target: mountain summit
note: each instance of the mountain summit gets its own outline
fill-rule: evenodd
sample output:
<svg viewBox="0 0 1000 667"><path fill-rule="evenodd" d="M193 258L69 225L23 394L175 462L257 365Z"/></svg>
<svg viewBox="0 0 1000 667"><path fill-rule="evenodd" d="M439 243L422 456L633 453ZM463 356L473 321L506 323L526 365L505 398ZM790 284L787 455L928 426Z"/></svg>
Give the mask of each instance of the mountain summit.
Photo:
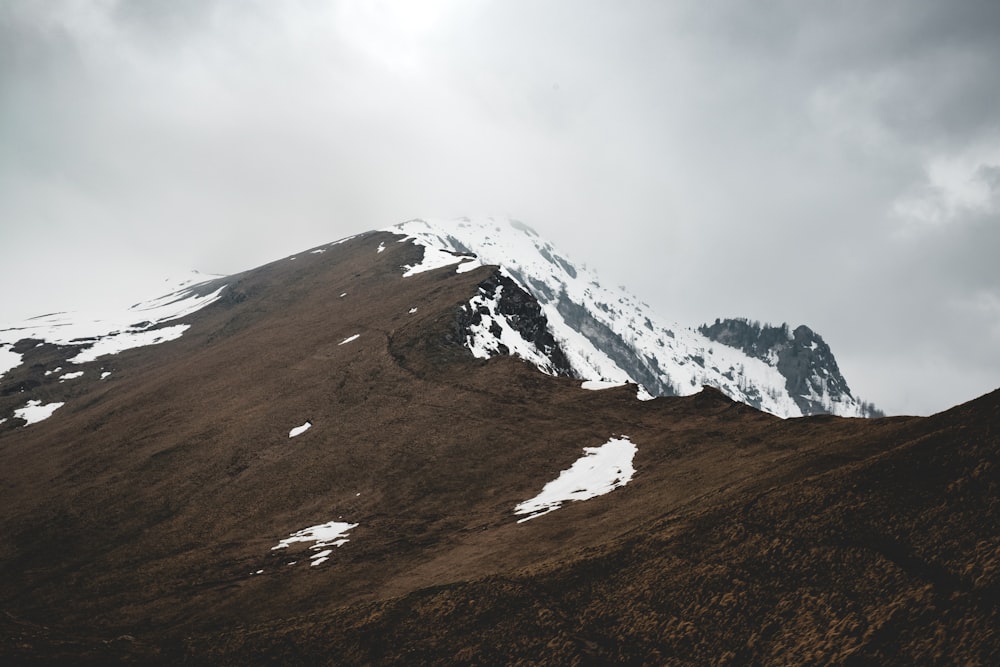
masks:
<svg viewBox="0 0 1000 667"><path fill-rule="evenodd" d="M462 218L454 221L412 220L386 229L424 247L426 265L436 267L460 262L458 271L482 264L499 265L501 274L537 300L572 374L579 379L638 384L643 394L653 396L682 396L699 392L703 385L714 386L733 399L782 417L822 414L862 417L881 415L877 409L853 396L828 346L807 327L764 329L769 348L748 343L747 332L738 337L735 323L697 329L664 323L649 307L622 289L605 287L593 272L572 262L530 227L516 220ZM549 373L563 362L549 358L549 351L519 344L506 350L522 357ZM495 302L506 289L496 284L478 298L476 309L486 307L499 329L504 314ZM485 357L481 333L469 345ZM773 331L784 332L783 341L774 340Z"/></svg>

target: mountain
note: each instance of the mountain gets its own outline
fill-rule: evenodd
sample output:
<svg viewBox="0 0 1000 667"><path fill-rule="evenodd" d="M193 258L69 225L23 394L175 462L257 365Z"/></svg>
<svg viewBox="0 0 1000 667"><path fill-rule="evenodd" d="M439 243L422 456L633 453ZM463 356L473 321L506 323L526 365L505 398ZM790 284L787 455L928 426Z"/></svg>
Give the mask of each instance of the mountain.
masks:
<svg viewBox="0 0 1000 667"><path fill-rule="evenodd" d="M524 291L514 272L428 247L395 232L378 231L311 249L240 274L184 287L181 292L117 316L89 320L81 336L67 328L75 317L55 315L0 332L6 366L0 382L0 635L0 664L146 665L767 663L994 664L1000 653L995 627L1000 576L998 477L1000 390L932 417L849 419L827 415L782 420L708 387L695 394L642 400L638 387L574 378L581 356L547 319L551 308Z"/></svg>
<svg viewBox="0 0 1000 667"><path fill-rule="evenodd" d="M537 300L553 335L567 358L572 376L585 379L635 383L651 396L689 395L710 384L734 399L784 418L827 413L843 416L877 416L881 412L853 396L828 346L806 327L800 327L767 353L731 343L735 338L716 328L693 329L661 322L649 307L622 289L602 286L594 272L574 264L528 226L517 221L464 218L453 222L412 220L388 229L424 247L430 267L460 262L459 271L483 264L498 265L502 274ZM545 350L527 350L523 346L514 352L549 373L562 362L547 360ZM480 301L490 301L496 294L482 294Z"/></svg>
<svg viewBox="0 0 1000 667"><path fill-rule="evenodd" d="M872 404L862 401L855 401L830 349L820 336L805 325L800 325L793 330L786 324L777 327L741 318L721 320L717 318L714 324L699 326L698 331L710 339L737 349L754 358L763 360L776 368L785 378L785 388L804 414L840 413L842 409L835 397L849 397L851 411L862 417L881 417L886 416Z"/></svg>

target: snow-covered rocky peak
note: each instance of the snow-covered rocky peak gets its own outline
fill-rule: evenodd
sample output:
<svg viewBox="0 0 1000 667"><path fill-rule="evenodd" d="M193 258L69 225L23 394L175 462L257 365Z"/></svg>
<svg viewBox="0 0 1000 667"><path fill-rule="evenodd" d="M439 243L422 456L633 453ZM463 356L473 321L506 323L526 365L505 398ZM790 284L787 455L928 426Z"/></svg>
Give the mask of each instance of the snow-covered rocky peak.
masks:
<svg viewBox="0 0 1000 667"><path fill-rule="evenodd" d="M817 367L819 382L805 382L790 371L789 354L749 354L743 349L713 339L698 330L659 319L647 305L620 288L604 287L591 270L573 263L531 228L519 221L493 218L473 219L464 218L448 221L414 219L386 229L424 247L425 257L421 267L436 268L456 263L460 272L482 265L495 265L539 302L551 333L575 375L581 379L634 383L653 396L687 395L699 392L703 384L716 387L734 399L779 416L790 417L821 413L854 416L871 415L871 407L854 398L844 382L829 381ZM537 361L537 354L513 351L548 373L557 364ZM482 340L469 338L469 346L484 349Z"/></svg>

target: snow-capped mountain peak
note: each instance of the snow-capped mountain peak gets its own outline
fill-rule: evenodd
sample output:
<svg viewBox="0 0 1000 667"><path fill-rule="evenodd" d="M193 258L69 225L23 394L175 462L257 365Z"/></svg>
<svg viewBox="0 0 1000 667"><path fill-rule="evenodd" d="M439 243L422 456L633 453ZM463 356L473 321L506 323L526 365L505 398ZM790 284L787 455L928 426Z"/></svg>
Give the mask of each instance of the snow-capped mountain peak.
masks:
<svg viewBox="0 0 1000 667"><path fill-rule="evenodd" d="M801 362L791 377L788 351L797 345L795 335L782 352L755 355L695 329L661 320L648 306L621 288L605 287L593 271L572 262L533 229L517 220L463 218L451 221L414 219L386 229L425 247L425 266L436 268L456 263L460 272L481 265L494 265L538 301L552 333L575 376L588 381L633 382L654 396L687 395L699 392L704 384L716 387L732 398L784 418L824 412L845 416L867 416L872 408L853 397L829 353L832 366L815 368L816 382L804 377ZM536 353L515 352L548 373L556 364L538 361ZM469 346L483 353L484 343L470 339ZM806 335L805 345L818 344ZM497 295L481 295L480 300Z"/></svg>

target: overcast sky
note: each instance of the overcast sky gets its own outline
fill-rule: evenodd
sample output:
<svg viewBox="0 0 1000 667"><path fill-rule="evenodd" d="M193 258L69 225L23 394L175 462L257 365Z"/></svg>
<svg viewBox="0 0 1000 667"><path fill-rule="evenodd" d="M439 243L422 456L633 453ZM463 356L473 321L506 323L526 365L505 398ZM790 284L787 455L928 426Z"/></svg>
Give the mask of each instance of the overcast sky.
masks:
<svg viewBox="0 0 1000 667"><path fill-rule="evenodd" d="M728 315L811 326L830 344L853 391L891 413L929 414L1000 387L1000 1L908 0L870 2L532 1L107 0L2 0L0 21L0 322L144 289L145 279L185 268L229 274L341 237L417 217L512 216L530 224L572 258L648 301L663 319L694 325Z"/></svg>

